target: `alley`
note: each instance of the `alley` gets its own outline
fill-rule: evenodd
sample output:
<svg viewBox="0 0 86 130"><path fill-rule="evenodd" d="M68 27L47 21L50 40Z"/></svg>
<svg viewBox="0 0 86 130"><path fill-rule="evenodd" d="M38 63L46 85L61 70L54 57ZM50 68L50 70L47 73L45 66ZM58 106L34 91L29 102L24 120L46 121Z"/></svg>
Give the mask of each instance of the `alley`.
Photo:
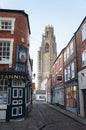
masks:
<svg viewBox="0 0 86 130"><path fill-rule="evenodd" d="M77 122L61 113L60 112L53 109L47 104L45 103L44 103L37 102L33 103L32 111L28 114L28 119L24 120L26 121L11 122L7 123L3 122L1 123L0 121L0 130L85 130L86 128L86 127Z"/></svg>

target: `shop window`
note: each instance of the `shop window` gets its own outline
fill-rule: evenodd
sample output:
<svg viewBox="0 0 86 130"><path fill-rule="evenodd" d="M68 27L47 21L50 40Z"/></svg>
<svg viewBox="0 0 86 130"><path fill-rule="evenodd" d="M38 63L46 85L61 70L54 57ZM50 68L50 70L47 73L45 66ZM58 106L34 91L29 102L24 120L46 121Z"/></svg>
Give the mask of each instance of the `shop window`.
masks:
<svg viewBox="0 0 86 130"><path fill-rule="evenodd" d="M16 87L25 87L25 82L24 84L23 80L20 80L14 79L12 82L13 85L11 86ZM21 91L21 90L20 89L20 91Z"/></svg>
<svg viewBox="0 0 86 130"><path fill-rule="evenodd" d="M69 107L76 108L77 104L76 95L76 86L72 86L74 87L67 87L66 90L66 106Z"/></svg>
<svg viewBox="0 0 86 130"><path fill-rule="evenodd" d="M4 79L0 79L0 104L7 104L7 100L8 96L7 91L8 84L8 80Z"/></svg>

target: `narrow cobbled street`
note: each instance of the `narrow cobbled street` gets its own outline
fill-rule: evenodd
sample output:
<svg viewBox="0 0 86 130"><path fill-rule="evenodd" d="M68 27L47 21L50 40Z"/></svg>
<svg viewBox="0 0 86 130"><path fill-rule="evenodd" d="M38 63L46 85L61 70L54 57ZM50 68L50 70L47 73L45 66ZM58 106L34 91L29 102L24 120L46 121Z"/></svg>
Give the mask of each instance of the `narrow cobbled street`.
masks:
<svg viewBox="0 0 86 130"><path fill-rule="evenodd" d="M37 115L38 112L40 116L39 115L39 120L37 116L36 115L37 119L37 123L40 129L40 130L44 129L42 130L85 130L86 128L86 127L85 127L72 119L66 116L61 113L58 113L60 112L54 110L47 105L47 104L40 103L38 104L34 104L33 106ZM41 123L38 122L40 121Z"/></svg>
<svg viewBox="0 0 86 130"><path fill-rule="evenodd" d="M28 117L29 118L23 121L13 122L6 123L4 122L1 123L0 121L0 130L86 130L86 127L83 125L73 120L73 119L66 116L58 111L57 111L53 109L47 104L45 103L35 102L34 104L33 102L32 111L29 113Z"/></svg>

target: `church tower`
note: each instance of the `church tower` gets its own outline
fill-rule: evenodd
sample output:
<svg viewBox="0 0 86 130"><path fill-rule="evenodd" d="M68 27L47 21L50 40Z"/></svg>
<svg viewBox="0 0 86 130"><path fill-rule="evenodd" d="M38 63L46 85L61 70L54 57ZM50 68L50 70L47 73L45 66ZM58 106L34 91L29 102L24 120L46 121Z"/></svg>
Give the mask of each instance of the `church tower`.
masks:
<svg viewBox="0 0 86 130"><path fill-rule="evenodd" d="M38 89L41 89L41 84L45 79L49 78L49 77L51 73L51 67L57 56L57 53L56 40L54 33L54 28L51 26L46 26L45 29L45 31L43 35L42 34L42 39L41 46L38 52Z"/></svg>

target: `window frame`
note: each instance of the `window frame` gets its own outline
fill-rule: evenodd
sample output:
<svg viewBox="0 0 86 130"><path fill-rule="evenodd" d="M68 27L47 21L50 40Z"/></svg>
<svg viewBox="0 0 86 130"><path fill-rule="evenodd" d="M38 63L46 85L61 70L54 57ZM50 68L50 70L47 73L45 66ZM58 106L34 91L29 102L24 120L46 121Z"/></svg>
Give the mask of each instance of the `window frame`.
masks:
<svg viewBox="0 0 86 130"><path fill-rule="evenodd" d="M86 50L83 51L82 53L82 67L86 66L86 58L85 58L85 55L86 55ZM85 59L84 61L83 59ZM83 62L85 62L83 63ZM85 63L85 64L84 63Z"/></svg>
<svg viewBox="0 0 86 130"><path fill-rule="evenodd" d="M71 64L71 79L75 78L75 63L73 61Z"/></svg>
<svg viewBox="0 0 86 130"><path fill-rule="evenodd" d="M82 27L82 43L85 39L86 41L86 22Z"/></svg>
<svg viewBox="0 0 86 130"><path fill-rule="evenodd" d="M2 60L1 59L0 64L12 64L12 58L13 46L14 39L12 38L8 39L10 38L0 38L0 42L4 43L5 42L9 42L10 44L10 52L9 50L10 55L8 60Z"/></svg>
<svg viewBox="0 0 86 130"><path fill-rule="evenodd" d="M10 18L8 17L0 17L0 27L0 31L12 31L13 33L14 29L14 24L16 19L11 17ZM11 28L7 28L6 30L6 28L2 28L1 25L2 27L2 22L11 22ZM8 25L8 27L9 27L9 26Z"/></svg>
<svg viewBox="0 0 86 130"><path fill-rule="evenodd" d="M70 55L72 55L74 51L74 43L75 42L71 41L70 46Z"/></svg>

